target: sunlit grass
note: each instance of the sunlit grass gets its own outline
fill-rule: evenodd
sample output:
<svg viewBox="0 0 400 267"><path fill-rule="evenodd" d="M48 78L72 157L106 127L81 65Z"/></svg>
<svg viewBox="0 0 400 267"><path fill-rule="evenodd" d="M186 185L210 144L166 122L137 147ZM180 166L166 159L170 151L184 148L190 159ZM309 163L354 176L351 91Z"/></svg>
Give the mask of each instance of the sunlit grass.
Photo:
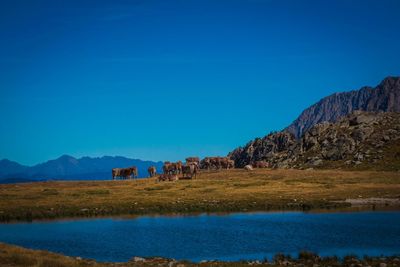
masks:
<svg viewBox="0 0 400 267"><path fill-rule="evenodd" d="M197 179L172 182L158 182L156 178L125 181L40 182L40 183L0 185L0 219L4 221L11 220L25 220L49 218L115 215L129 215L200 212L217 212L292 209L303 210L325 208L335 208L346 205L331 201L343 200L347 198L364 198L373 197L400 198L400 172L394 172L319 170L279 170L257 169L252 172L248 172L239 169L216 172L203 172Z"/></svg>

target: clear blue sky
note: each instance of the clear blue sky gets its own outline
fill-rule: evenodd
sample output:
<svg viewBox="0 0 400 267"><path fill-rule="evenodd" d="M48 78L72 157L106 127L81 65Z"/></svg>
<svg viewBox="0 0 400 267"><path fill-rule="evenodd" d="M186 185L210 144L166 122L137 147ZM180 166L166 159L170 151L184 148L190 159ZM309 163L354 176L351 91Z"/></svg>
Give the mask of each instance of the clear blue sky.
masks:
<svg viewBox="0 0 400 267"><path fill-rule="evenodd" d="M339 0L335 1L228 0L132 1L108 0L74 1L34 0L14 0L0 2L0 158L7 158L25 164L33 164L66 154L77 156L120 155L137 158L154 160L181 159L188 155L224 155L234 148L257 136L262 136L273 130L280 130L292 122L302 110L323 97L335 92L356 89L364 85L376 85L386 76L400 74L400 1Z"/></svg>

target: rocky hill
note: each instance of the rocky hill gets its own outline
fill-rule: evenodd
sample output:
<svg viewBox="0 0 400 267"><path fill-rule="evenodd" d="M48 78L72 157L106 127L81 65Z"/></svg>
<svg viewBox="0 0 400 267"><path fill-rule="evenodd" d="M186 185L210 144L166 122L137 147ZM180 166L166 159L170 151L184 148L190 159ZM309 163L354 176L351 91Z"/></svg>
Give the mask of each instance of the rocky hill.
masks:
<svg viewBox="0 0 400 267"><path fill-rule="evenodd" d="M358 90L341 93L336 93L322 99L318 102L305 110L301 114L294 122L284 130L291 133L297 138L299 138L312 127L317 124L323 122L334 122L343 117L357 110L376 112L380 111L389 112L400 112L400 77L386 77L379 85L374 88L370 87L364 87Z"/></svg>
<svg viewBox="0 0 400 267"><path fill-rule="evenodd" d="M250 142L244 147L240 147L229 154L238 167L260 160L268 162L271 167L282 168L360 168L368 168L390 170L400 170L400 113L388 112L368 112L356 111L334 123L325 122L317 124L310 128L300 139L296 139L294 134L284 131L270 134L262 138L258 138Z"/></svg>

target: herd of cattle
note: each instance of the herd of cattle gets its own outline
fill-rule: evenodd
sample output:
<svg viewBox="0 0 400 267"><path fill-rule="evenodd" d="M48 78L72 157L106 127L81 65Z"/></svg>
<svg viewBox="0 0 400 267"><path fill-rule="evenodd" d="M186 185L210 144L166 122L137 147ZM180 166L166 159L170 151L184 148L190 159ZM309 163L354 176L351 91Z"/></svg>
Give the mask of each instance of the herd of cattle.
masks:
<svg viewBox="0 0 400 267"><path fill-rule="evenodd" d="M235 168L235 164L233 160L227 157L207 157L201 160L199 157L190 157L186 158L186 162L182 163L181 161L173 162L165 161L162 169L163 173L157 178L161 181L171 180L170 181L178 179L178 175L182 175L182 178L191 178L196 177L200 170L200 169L209 170L213 170L230 169ZM123 179L130 179L138 177L138 171L137 167L133 166L128 168L112 168L112 179L114 180L118 178ZM252 170L254 168L265 168L270 167L268 163L264 161L255 161L253 164L244 166L244 169L248 170ZM157 175L157 171L155 166L150 166L148 169L148 173L149 177L153 177Z"/></svg>

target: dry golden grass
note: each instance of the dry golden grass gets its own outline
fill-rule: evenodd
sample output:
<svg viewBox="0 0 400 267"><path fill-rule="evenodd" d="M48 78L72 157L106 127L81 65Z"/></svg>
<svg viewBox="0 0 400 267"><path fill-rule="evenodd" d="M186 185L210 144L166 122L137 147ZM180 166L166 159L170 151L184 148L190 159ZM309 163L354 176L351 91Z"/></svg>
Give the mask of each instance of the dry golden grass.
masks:
<svg viewBox="0 0 400 267"><path fill-rule="evenodd" d="M99 267L150 267L148 266L166 267L244 267L254 265L254 261L224 262L216 262L218 261L196 263L185 261L177 261L170 259L156 257L152 258L140 258L137 260L132 259L128 262L114 263L97 262L92 260L70 257L46 251L26 249L21 247L0 243L0 266L5 267L84 267L88 266ZM345 266L382 266L383 262L387 267L398 266L399 261L398 256L394 255L390 257L366 257L358 259L356 256L347 256L340 260L336 256L326 257L321 257L309 252L301 251L296 259L294 258L280 254L276 254L272 262L265 261L257 262L256 266L264 267L293 266L298 266L311 267L316 265L321 266L330 266L334 267Z"/></svg>
<svg viewBox="0 0 400 267"><path fill-rule="evenodd" d="M0 243L0 266L8 267L9 266L22 266L51 267L66 267L91 266L99 267L107 265L99 264L93 261L83 260L79 260L72 257L69 257L58 254L45 251L35 250L26 249L21 247Z"/></svg>
<svg viewBox="0 0 400 267"><path fill-rule="evenodd" d="M237 169L217 172L204 172L194 180L181 180L174 182L157 182L155 178L123 181L46 182L23 184L14 184L0 185L0 220L25 220L49 218L115 215L130 215L200 212L218 212L291 209L336 208L343 205L331 201L342 200L349 198L367 198L371 197L394 198L400 198L400 172L394 172L319 170L277 170L257 169L252 172Z"/></svg>

